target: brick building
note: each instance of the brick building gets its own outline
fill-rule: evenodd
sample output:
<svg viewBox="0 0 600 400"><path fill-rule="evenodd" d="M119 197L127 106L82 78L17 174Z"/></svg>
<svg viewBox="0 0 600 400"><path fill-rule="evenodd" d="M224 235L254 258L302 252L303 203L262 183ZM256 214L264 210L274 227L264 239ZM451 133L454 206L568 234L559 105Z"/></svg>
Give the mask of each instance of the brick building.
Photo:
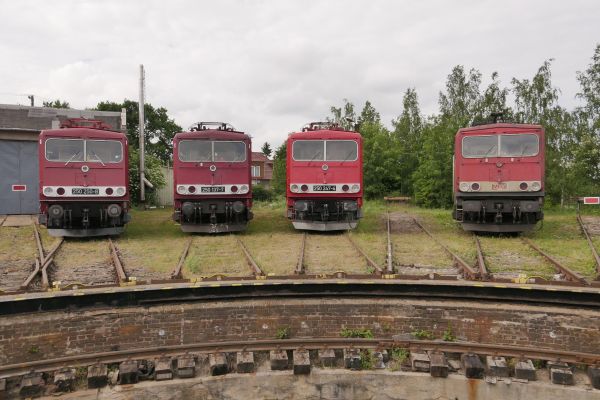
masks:
<svg viewBox="0 0 600 400"><path fill-rule="evenodd" d="M273 173L273 161L269 159L261 152L252 152L252 168L251 172L253 185L260 185L268 188L270 187Z"/></svg>
<svg viewBox="0 0 600 400"><path fill-rule="evenodd" d="M63 121L69 118L84 118L101 120L116 130L125 131L125 115L119 112L114 112L87 110L63 109L0 104L0 215L13 214L35 214L39 211L38 188L39 183L38 172L38 136L41 130L47 129L58 128Z"/></svg>

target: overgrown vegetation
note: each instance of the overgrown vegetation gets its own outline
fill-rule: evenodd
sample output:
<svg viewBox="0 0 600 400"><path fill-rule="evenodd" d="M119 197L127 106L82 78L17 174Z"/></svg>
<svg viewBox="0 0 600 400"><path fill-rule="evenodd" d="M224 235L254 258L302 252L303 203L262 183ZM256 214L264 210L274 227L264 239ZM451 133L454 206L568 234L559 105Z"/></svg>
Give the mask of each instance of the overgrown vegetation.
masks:
<svg viewBox="0 0 600 400"><path fill-rule="evenodd" d="M450 323L448 323L448 327L447 328L444 332L442 338L445 341L452 342L456 341L456 337L454 334Z"/></svg>
<svg viewBox="0 0 600 400"><path fill-rule="evenodd" d="M371 330L370 329L362 328L354 329L344 328L340 333L341 336L347 338L374 338L374 336Z"/></svg>
<svg viewBox="0 0 600 400"><path fill-rule="evenodd" d="M286 326L287 327L281 327L277 329L275 337L280 340L287 339L290 337L290 328Z"/></svg>
<svg viewBox="0 0 600 400"><path fill-rule="evenodd" d="M411 333L414 337L420 340L429 339L433 339L433 333L429 331L420 329L417 329Z"/></svg>
<svg viewBox="0 0 600 400"><path fill-rule="evenodd" d="M360 354L361 358L361 369L364 370L369 370L374 369L375 363L376 363L376 359L372 350L368 349L363 349Z"/></svg>
<svg viewBox="0 0 600 400"><path fill-rule="evenodd" d="M390 350L389 356L390 360L389 366L392 371L396 371L400 370L402 365L407 361L410 355L410 351L405 348L395 347Z"/></svg>

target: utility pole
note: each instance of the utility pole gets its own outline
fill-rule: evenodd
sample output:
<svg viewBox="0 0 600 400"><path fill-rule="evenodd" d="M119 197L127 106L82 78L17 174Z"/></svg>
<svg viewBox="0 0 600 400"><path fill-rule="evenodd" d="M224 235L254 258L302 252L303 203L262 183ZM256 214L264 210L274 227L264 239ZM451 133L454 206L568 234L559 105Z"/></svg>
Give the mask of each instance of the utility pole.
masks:
<svg viewBox="0 0 600 400"><path fill-rule="evenodd" d="M27 96L29 100L30 98L31 106L32 107L34 107L34 95L29 95Z"/></svg>
<svg viewBox="0 0 600 400"><path fill-rule="evenodd" d="M145 91L145 78L144 67L141 63L140 68L140 78L139 101L139 160L140 164L139 168L140 172L140 201L145 203L145 159L144 138L145 118L144 113Z"/></svg>

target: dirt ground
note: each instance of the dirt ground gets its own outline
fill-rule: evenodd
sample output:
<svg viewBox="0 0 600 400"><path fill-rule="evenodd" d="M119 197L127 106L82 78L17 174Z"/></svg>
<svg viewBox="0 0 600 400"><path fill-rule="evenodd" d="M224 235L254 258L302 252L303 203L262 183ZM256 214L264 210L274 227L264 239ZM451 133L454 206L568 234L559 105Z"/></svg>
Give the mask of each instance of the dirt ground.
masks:
<svg viewBox="0 0 600 400"><path fill-rule="evenodd" d="M582 219L587 229L589 234L595 236L600 236L600 216L582 216Z"/></svg>

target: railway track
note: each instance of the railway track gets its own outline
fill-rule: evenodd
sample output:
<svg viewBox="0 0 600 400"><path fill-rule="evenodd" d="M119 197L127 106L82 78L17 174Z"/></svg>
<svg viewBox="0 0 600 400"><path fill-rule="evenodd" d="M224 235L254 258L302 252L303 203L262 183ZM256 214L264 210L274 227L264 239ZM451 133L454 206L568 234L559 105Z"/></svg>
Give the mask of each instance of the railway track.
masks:
<svg viewBox="0 0 600 400"><path fill-rule="evenodd" d="M91 282L80 282L77 273L62 271L60 275L67 278L65 283L57 279L52 279L52 274L58 275L58 270L59 266L56 261L58 251L64 247L65 239L61 237L56 239L50 250L46 252L43 246L37 226L34 225L34 236L36 241L37 255L35 261L35 265L33 270L21 285L21 290L29 290L39 276L40 286L42 290L63 290L72 287L83 287L104 286L108 285L104 281L99 284ZM110 258L115 271L116 278L114 284L119 285L125 284L128 280L118 253L118 249L112 240L108 237L107 241L110 254ZM86 272L91 272L93 277L96 270Z"/></svg>
<svg viewBox="0 0 600 400"><path fill-rule="evenodd" d="M579 213L577 214L577 220L589 246L595 261L596 267L596 281L600 280L600 257L594 245L590 235L587 228L584 223Z"/></svg>

